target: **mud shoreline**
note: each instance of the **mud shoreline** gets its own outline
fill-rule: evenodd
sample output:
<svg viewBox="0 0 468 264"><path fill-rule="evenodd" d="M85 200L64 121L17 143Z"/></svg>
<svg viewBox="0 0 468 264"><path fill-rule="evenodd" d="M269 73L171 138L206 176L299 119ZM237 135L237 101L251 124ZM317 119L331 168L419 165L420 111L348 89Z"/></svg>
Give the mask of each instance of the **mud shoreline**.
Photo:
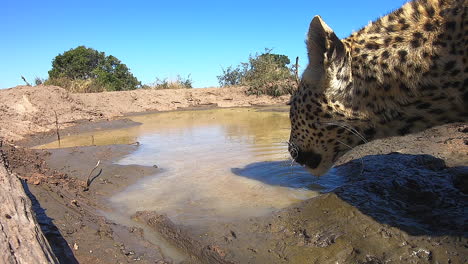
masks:
<svg viewBox="0 0 468 264"><path fill-rule="evenodd" d="M56 140L56 131L36 132L32 136L18 140L13 144L5 143L1 148L6 155L13 172L25 181L24 187L32 201L40 225L61 263L305 263L445 263L468 263L466 222L468 217L463 210L468 204L468 170L468 129L466 124L452 124L435 128L413 135L374 141L356 148L341 159L339 168L350 180L339 189L266 216L233 223L214 224L202 232L189 226L176 225L159 212L139 212L133 218L142 225L129 226L121 225L102 216L102 212L112 211L106 202L107 198L144 177L158 173L159 167L113 165L115 160L137 149L138 145L119 145L80 147L52 150L32 150L28 147ZM134 126L139 124L121 116L79 121L59 131L63 135ZM181 251L182 258L174 259L164 254L157 242L144 236L152 228ZM90 188L86 190L86 179L97 160L101 160L102 173L92 182Z"/></svg>
<svg viewBox="0 0 468 264"><path fill-rule="evenodd" d="M451 191L465 189L467 170L463 165L468 163L467 151L452 149L467 141L467 125L453 125L440 127L406 137L380 140L363 146L345 156L339 168L351 175L349 185L343 188L280 211L268 216L232 223L215 224L202 232L189 226L173 224L168 218L155 212L138 212L133 219L148 227L144 232L140 227L120 225L103 217L99 211L113 211L107 206L106 199L142 178L157 173L159 168L132 165L128 166L114 165L113 161L137 149L138 145L121 145L78 147L43 151L22 149L21 151L35 153L35 163L46 164L48 173L41 171L48 179L36 184L34 176L27 178L28 188L38 210L44 214L38 217L45 233L62 263L68 263L72 260L81 263L112 263L116 261L151 263L156 259L162 263L300 263L307 260L315 260L311 263L386 263L433 263L447 261L451 263L465 263L468 255L465 245L468 240L468 235L462 227L467 216L459 211L454 217L460 221L433 223L412 235L411 230L421 228L421 222L407 228L402 223L390 224L383 218L373 218L370 214L387 206L377 205L362 210L358 205L363 201L347 201L346 198L355 197L359 191L341 197L339 193L349 188L365 189L371 185L371 190L360 194L365 201L377 193L373 185L383 181L370 172L354 181L361 165L360 155L377 155L363 163L372 168L376 166L369 163L388 163L389 156L382 154L396 151L413 153L409 158L413 159L399 171L415 169L412 165L423 156L416 153L432 152L418 172L415 181L422 181L427 175L427 166L432 174L442 170L447 171L446 182L432 188L427 197L435 196L437 201L448 200L447 196L437 190L449 187ZM181 262L164 255L158 246L144 238L144 233L152 230L158 233L180 250L185 259ZM417 193L428 186L415 186L416 191L409 193L417 198L404 200L403 204L419 203L416 215L424 216L435 201L421 202ZM91 185L88 191L84 191L85 179L97 160L101 160L103 172ZM466 193L459 191L450 199L459 201L461 206L467 202ZM108 126L113 128L137 125L133 123L117 120ZM396 199L405 184L391 191L386 199ZM394 217L408 217L412 221L419 221L411 210ZM19 175L25 174L28 168L19 166L14 168ZM87 124L83 128L75 127L76 133L83 129L88 132L93 125ZM18 160L32 161L23 153ZM411 175L403 175L401 179L407 183ZM361 187L352 187L362 183L364 179L371 179ZM379 189L391 189L391 185L382 184ZM385 172L393 177L399 177L396 172ZM455 210L453 208L442 213L449 214ZM126 172L130 172L135 177L129 178ZM433 156L444 158L446 162L439 160ZM97 129L102 129L102 124L96 124ZM426 218L437 216L430 213Z"/></svg>

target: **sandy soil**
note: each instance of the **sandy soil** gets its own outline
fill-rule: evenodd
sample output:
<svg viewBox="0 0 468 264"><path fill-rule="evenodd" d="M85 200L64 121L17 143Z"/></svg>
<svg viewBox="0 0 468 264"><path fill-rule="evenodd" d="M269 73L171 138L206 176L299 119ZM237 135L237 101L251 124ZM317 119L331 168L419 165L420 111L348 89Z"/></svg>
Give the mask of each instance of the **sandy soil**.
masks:
<svg viewBox="0 0 468 264"><path fill-rule="evenodd" d="M174 224L159 212L139 212L134 218L160 233L184 252L187 257L185 263L468 263L467 207L468 203L468 127L463 124L451 124L408 136L378 140L357 148L343 157L338 168L347 176L346 184L334 191L265 217L254 218L234 223L217 224L202 230L187 226ZM0 137L9 142L0 146L0 152L5 153L12 171L25 180L25 189L32 200L38 221L61 263L175 263L173 259L163 254L159 244L144 237L145 230L138 226L123 226L104 218L99 212L108 210L104 199L128 186L140 178L157 172L158 168L138 166L119 166L111 162L134 150L139 146L133 145L96 146L43 151L31 150L25 147L55 139L55 109L57 113L62 134L138 125L125 119L112 119L133 112L175 110L186 107L269 105L286 103L289 98L252 97L244 95L243 88L120 92L93 94L70 94L58 87L21 87L0 91ZM85 181L97 160L101 160L103 171L92 183L87 191ZM133 178L126 177L125 171L132 171Z"/></svg>

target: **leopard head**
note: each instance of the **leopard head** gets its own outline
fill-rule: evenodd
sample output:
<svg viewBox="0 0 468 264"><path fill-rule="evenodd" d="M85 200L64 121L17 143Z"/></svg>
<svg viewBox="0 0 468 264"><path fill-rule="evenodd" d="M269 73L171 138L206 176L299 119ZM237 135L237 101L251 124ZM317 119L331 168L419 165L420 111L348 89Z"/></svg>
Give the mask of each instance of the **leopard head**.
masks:
<svg viewBox="0 0 468 264"><path fill-rule="evenodd" d="M307 44L309 63L302 76L301 82L298 89L291 99L290 117L291 123L291 129L289 151L295 161L307 167L313 174L318 176L327 172L333 165L336 160L351 148L362 143L358 130L366 129L365 117L360 116L359 112L353 110L352 90L353 82L352 77L350 48L347 43L341 41L318 15L311 21L307 39Z"/></svg>

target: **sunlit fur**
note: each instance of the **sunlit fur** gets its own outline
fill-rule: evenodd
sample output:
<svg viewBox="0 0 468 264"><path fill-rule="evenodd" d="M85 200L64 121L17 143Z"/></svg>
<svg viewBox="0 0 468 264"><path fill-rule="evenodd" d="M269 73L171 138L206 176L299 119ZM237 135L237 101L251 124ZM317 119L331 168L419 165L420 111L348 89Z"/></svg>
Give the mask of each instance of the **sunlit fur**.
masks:
<svg viewBox="0 0 468 264"><path fill-rule="evenodd" d="M468 71L467 67L468 51L467 19L468 7L466 0L417 0L405 4L399 9L377 20L345 39L340 40L318 15L311 21L307 42L309 64L303 74L299 89L292 97L290 115L291 123L290 150L292 157L309 168L314 175L321 175L327 172L336 160L351 148L376 138L403 135L438 125L453 122L466 122L468 118Z"/></svg>

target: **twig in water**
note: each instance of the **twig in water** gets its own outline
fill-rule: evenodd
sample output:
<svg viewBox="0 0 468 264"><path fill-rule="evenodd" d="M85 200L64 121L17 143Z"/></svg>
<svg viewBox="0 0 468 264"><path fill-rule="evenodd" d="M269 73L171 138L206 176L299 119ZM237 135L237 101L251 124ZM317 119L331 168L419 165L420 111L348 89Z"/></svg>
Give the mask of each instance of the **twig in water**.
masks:
<svg viewBox="0 0 468 264"><path fill-rule="evenodd" d="M101 174L102 170L102 168L97 175L92 178L91 177L91 176L95 169L97 169L100 164L100 160L98 160L97 164L95 166L90 172L87 178L85 191L89 190L89 187L93 180Z"/></svg>
<svg viewBox="0 0 468 264"><path fill-rule="evenodd" d="M58 117L56 112L54 109L55 116L56 130L59 146L60 148L61 146L61 140L59 132L59 128Z"/></svg>

